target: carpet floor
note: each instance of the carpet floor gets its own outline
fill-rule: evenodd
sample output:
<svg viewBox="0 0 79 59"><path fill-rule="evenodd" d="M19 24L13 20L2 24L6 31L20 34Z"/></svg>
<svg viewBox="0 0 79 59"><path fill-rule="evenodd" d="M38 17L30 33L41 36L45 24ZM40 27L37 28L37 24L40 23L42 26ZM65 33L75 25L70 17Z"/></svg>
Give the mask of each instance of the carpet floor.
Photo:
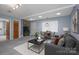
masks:
<svg viewBox="0 0 79 59"><path fill-rule="evenodd" d="M24 55L44 55L44 50L40 52L42 53L38 54L32 51L27 48L27 41L26 43L19 45L13 48L15 49L15 50Z"/></svg>
<svg viewBox="0 0 79 59"><path fill-rule="evenodd" d="M23 37L21 38L20 38L16 40L12 40L4 41L0 41L0 55L38 55L38 54L32 51L27 49L27 40L32 39L28 37ZM44 54L43 51L39 54L43 55Z"/></svg>
<svg viewBox="0 0 79 59"><path fill-rule="evenodd" d="M13 48L17 46L26 42L28 38L23 37L21 38L20 38L16 40L10 40L4 41L0 41L0 55L20 55L22 54L18 52L14 49Z"/></svg>

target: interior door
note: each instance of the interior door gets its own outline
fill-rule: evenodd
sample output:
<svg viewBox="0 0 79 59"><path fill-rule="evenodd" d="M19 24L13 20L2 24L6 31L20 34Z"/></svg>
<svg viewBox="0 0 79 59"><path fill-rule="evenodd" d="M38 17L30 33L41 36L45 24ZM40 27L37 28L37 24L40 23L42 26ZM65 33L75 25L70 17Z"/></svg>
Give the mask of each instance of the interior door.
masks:
<svg viewBox="0 0 79 59"><path fill-rule="evenodd" d="M17 39L19 36L19 21L14 21L14 39Z"/></svg>
<svg viewBox="0 0 79 59"><path fill-rule="evenodd" d="M6 21L6 39L9 40L10 38L10 22L8 21Z"/></svg>

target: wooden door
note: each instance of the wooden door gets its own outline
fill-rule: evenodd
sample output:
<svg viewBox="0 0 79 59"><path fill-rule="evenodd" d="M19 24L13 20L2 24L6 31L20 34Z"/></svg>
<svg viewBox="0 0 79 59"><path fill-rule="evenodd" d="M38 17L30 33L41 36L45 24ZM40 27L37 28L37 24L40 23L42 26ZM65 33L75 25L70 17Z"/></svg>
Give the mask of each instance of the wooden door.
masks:
<svg viewBox="0 0 79 59"><path fill-rule="evenodd" d="M14 39L17 39L19 36L19 21L14 21Z"/></svg>
<svg viewBox="0 0 79 59"><path fill-rule="evenodd" d="M10 38L10 22L8 21L6 21L6 39L9 40Z"/></svg>

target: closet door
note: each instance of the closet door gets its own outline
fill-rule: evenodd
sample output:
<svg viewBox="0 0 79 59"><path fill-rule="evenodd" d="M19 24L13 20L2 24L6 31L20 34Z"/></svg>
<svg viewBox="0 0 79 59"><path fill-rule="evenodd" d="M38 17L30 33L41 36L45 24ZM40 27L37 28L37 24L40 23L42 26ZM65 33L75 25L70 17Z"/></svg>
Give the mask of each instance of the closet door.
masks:
<svg viewBox="0 0 79 59"><path fill-rule="evenodd" d="M19 37L19 21L14 21L14 39L20 38Z"/></svg>

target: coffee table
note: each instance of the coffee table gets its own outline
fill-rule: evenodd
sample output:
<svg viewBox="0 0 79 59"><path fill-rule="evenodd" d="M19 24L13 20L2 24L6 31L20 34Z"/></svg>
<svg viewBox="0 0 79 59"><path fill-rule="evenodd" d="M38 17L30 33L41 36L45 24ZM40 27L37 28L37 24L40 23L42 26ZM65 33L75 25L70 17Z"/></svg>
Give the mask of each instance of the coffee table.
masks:
<svg viewBox="0 0 79 59"><path fill-rule="evenodd" d="M37 40L39 39L31 39L33 40L29 40L28 43L28 49L32 50L30 51L34 51L34 52L39 54L44 48L44 43L43 45L44 40L43 39ZM30 44L31 44L31 45L30 46Z"/></svg>

